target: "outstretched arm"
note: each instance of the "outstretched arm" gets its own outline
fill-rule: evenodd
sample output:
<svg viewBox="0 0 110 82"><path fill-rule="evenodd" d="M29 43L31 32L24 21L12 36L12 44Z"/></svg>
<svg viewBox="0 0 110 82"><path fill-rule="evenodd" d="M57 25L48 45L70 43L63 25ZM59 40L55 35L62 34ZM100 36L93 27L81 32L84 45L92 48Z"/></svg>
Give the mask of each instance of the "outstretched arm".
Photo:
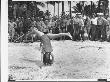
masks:
<svg viewBox="0 0 110 82"><path fill-rule="evenodd" d="M72 40L72 37L70 33L61 33L57 34L47 34L51 40L52 39L53 39L64 36L69 36Z"/></svg>
<svg viewBox="0 0 110 82"><path fill-rule="evenodd" d="M36 34L38 37L42 37L40 36L44 35L44 33L39 31L35 28L33 28L33 30L32 28L30 32L28 32L27 36L32 34Z"/></svg>

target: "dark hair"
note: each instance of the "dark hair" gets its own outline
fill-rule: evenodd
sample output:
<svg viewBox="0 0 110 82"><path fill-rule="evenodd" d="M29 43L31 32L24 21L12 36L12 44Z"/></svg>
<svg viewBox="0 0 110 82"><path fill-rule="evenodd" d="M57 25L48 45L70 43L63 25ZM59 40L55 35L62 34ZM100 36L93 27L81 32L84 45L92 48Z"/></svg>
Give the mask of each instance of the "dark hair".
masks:
<svg viewBox="0 0 110 82"><path fill-rule="evenodd" d="M47 34L49 32L44 32L42 33Z"/></svg>

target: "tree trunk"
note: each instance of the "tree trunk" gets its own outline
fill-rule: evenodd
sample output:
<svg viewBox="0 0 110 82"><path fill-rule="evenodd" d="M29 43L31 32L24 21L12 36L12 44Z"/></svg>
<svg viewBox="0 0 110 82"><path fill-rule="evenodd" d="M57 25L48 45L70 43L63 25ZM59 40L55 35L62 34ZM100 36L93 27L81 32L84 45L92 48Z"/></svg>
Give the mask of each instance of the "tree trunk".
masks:
<svg viewBox="0 0 110 82"><path fill-rule="evenodd" d="M68 1L69 9L70 17L70 19L72 14L71 11L71 1Z"/></svg>
<svg viewBox="0 0 110 82"><path fill-rule="evenodd" d="M109 11L109 17L110 15L110 0L109 3L109 7L108 5Z"/></svg>
<svg viewBox="0 0 110 82"><path fill-rule="evenodd" d="M84 1L82 1L82 12L84 16Z"/></svg>
<svg viewBox="0 0 110 82"><path fill-rule="evenodd" d="M54 4L54 17L55 15L55 2Z"/></svg>
<svg viewBox="0 0 110 82"><path fill-rule="evenodd" d="M59 1L58 3L58 19L59 17Z"/></svg>
<svg viewBox="0 0 110 82"><path fill-rule="evenodd" d="M35 8L34 12L34 16L36 16L36 5L33 6L35 7L34 10Z"/></svg>
<svg viewBox="0 0 110 82"><path fill-rule="evenodd" d="M17 4L15 4L14 6L14 10L13 13L15 19L16 17L16 16Z"/></svg>
<svg viewBox="0 0 110 82"><path fill-rule="evenodd" d="M62 1L62 12L64 12L64 1Z"/></svg>
<svg viewBox="0 0 110 82"><path fill-rule="evenodd" d="M91 3L91 16L93 12L92 11L92 0Z"/></svg>
<svg viewBox="0 0 110 82"><path fill-rule="evenodd" d="M48 2L47 4L47 11L48 9Z"/></svg>

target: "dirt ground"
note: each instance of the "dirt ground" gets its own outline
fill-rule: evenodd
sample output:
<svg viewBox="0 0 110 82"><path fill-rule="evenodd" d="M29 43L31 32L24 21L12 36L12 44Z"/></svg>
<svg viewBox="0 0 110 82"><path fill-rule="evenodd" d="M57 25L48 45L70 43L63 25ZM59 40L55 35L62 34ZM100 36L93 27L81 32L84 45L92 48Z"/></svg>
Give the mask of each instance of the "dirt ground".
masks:
<svg viewBox="0 0 110 82"><path fill-rule="evenodd" d="M13 79L20 80L47 80L66 79L105 79L110 79L110 43L106 42L95 42L93 41L77 42L69 40L64 40L66 41L51 41L53 48L53 52L55 59L54 64L51 66L42 66L40 49L39 44L40 46L39 42L31 43L9 43L8 46L8 62L9 72L9 76L11 75Z"/></svg>

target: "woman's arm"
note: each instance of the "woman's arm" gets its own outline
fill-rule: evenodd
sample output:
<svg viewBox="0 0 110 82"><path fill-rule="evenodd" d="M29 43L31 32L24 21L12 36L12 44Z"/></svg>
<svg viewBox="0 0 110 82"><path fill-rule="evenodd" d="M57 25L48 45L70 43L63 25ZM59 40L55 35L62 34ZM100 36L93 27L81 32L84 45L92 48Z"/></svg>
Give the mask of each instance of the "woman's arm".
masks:
<svg viewBox="0 0 110 82"><path fill-rule="evenodd" d="M30 32L28 32L27 36L32 34L36 34L38 37L42 37L40 36L44 35L44 33L37 30L37 28L32 28Z"/></svg>
<svg viewBox="0 0 110 82"><path fill-rule="evenodd" d="M72 40L72 37L70 33L61 33L57 34L47 34L51 40L52 39L53 39L64 36L69 36Z"/></svg>

